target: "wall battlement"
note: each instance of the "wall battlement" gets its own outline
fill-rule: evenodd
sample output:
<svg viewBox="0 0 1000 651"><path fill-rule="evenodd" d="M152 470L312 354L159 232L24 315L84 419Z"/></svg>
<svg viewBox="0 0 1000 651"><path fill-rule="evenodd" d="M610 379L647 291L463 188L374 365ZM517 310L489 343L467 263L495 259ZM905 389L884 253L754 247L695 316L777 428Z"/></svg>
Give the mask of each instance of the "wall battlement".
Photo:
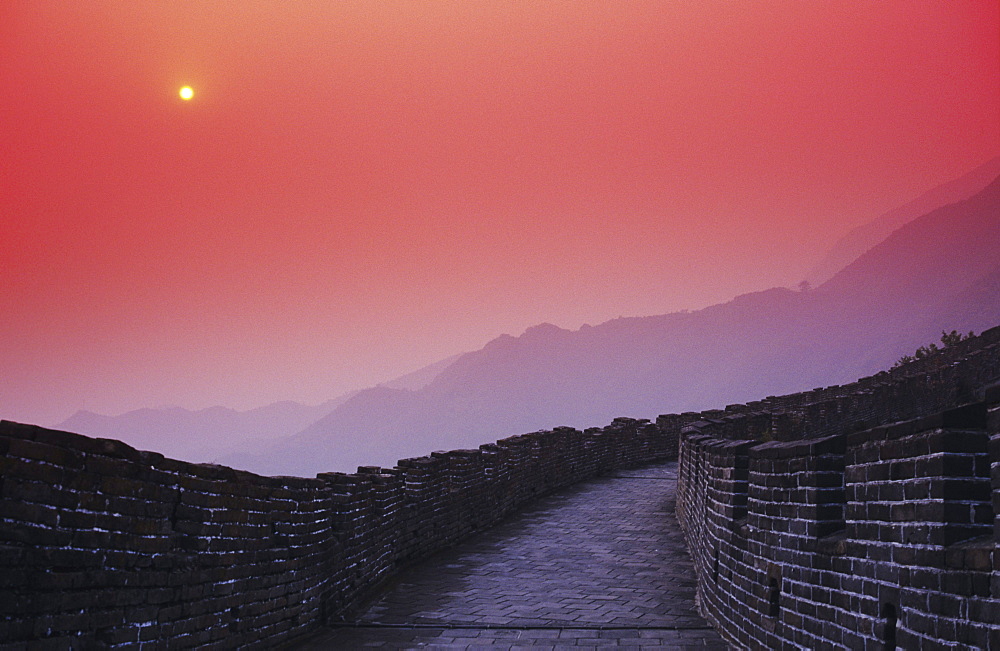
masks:
<svg viewBox="0 0 1000 651"><path fill-rule="evenodd" d="M263 477L229 468L180 462L114 441L0 421L0 648L218 647L269 648L299 639L322 624L345 618L399 569L496 523L539 495L620 468L675 458L682 438L678 509L699 573L703 609L732 641L746 640L742 616L782 644L804 630L802 639L835 639L812 629L848 630L840 621L856 617L865 640L884 634L889 615L869 614L893 605L898 639L954 640L962 618L972 621L962 636L997 636L998 559L995 548L1000 460L1000 391L981 388L1000 378L1000 327L928 359L854 383L703 412L660 416L655 422L622 418L603 428L564 428L512 437L472 450L460 450L400 461L395 468L362 467L356 474L324 473L315 478ZM938 581L918 594L904 589L902 575L884 576L886 564L906 569L906 580ZM848 594L843 612L821 600ZM911 493L926 489L931 497L915 499Z"/></svg>
<svg viewBox="0 0 1000 651"><path fill-rule="evenodd" d="M698 573L700 609L726 639L740 648L1000 648L1000 384L1000 349L995 328L965 348L917 368L900 369L842 388L815 392L816 401L788 396L771 401L775 411L734 405L727 416L691 423L680 436L678 515Z"/></svg>
<svg viewBox="0 0 1000 651"><path fill-rule="evenodd" d="M613 469L676 457L678 427L690 418L674 418L669 432L647 421L617 419L607 427L581 431L565 428L513 437L473 450L458 450L402 461L393 469L366 467L353 474L327 473L314 478L264 477L223 467L186 463L135 450L124 443L0 421L0 648L23 648L42 641L46 648L116 648L145 643L150 648L180 648L205 645L221 648L271 648L307 635L324 622L339 621L400 568L453 544L473 532L490 526L537 496Z"/></svg>

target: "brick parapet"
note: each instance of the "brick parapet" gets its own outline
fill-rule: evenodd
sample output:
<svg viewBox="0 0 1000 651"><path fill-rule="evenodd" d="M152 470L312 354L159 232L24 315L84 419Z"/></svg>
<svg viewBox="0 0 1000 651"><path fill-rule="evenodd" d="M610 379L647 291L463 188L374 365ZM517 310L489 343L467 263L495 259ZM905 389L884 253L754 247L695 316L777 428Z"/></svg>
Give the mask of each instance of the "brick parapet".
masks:
<svg viewBox="0 0 1000 651"><path fill-rule="evenodd" d="M994 329L984 341L944 364L928 365L926 376L895 373L895 383L884 384L885 376L837 388L843 395L833 395L827 390L769 399L726 409L744 415L772 413L772 428L753 439L721 419L704 419L683 429L680 440L678 515L698 576L700 609L729 642L740 648L882 648L890 643L903 648L1000 649L1000 388ZM943 391L945 398L927 398L927 387Z"/></svg>
<svg viewBox="0 0 1000 651"><path fill-rule="evenodd" d="M219 466L191 464L136 450L122 443L2 421L0 429L0 648L113 648L147 644L152 648L269 648L294 641L323 624L345 617L403 566L426 557L496 523L536 497L581 480L623 467L675 458L678 429L696 416L667 417L664 426L631 419L617 419L607 427L581 431L567 427L512 437L472 450L456 450L400 461L394 468L360 467L357 473L323 473L314 478L266 477Z"/></svg>

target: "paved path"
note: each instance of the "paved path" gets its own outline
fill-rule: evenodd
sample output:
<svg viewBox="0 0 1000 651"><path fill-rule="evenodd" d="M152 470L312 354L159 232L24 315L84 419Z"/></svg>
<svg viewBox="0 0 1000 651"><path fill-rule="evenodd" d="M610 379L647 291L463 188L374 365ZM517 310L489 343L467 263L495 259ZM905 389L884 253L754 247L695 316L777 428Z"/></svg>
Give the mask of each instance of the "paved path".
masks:
<svg viewBox="0 0 1000 651"><path fill-rule="evenodd" d="M407 648L424 647L453 649L602 647L727 649L726 645L694 609L695 575L673 511L676 482L676 463L625 471L577 485L543 498L508 520L400 574L387 591L350 625L327 628L300 649Z"/></svg>

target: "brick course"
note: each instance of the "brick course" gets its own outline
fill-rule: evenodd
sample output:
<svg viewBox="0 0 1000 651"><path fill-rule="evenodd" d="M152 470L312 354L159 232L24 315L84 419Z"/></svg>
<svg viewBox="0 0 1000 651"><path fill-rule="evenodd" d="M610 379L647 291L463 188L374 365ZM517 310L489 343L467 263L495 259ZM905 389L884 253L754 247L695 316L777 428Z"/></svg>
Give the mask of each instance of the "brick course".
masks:
<svg viewBox="0 0 1000 651"><path fill-rule="evenodd" d="M530 500L567 485L619 468L675 457L680 419L665 429L645 421L624 419L584 432L567 428L512 437L476 449L436 452L427 457L402 460L395 468L361 467L356 474L324 473L315 478L263 477L225 467L185 463L111 441L3 421L0 432L0 648L113 648L140 644L153 648L268 648L301 638L323 623L342 620L399 569L494 524Z"/></svg>
<svg viewBox="0 0 1000 651"><path fill-rule="evenodd" d="M678 515L697 569L700 609L730 643L741 648L899 648L1000 649L1000 397L1000 350L996 328L958 349L848 385L727 407L759 424L753 428L727 418L707 418L683 428L680 441Z"/></svg>

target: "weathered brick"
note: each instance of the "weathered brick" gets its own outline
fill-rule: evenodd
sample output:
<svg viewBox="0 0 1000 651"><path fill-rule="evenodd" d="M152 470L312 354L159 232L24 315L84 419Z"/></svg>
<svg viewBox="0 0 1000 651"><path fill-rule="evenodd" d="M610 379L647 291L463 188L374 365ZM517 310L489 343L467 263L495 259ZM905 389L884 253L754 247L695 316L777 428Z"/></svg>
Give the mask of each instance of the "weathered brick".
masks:
<svg viewBox="0 0 1000 651"><path fill-rule="evenodd" d="M1000 565L994 550L1000 535L1000 483L1000 439L995 430L1000 418L988 419L981 403L951 411L946 399L936 403L928 388L950 389L964 370L959 362L932 377L888 375L882 386L872 382L865 390L847 394L835 403L841 423L808 424L810 418L826 418L827 408L803 403L810 393L759 401L780 411L785 435L800 429L804 438L826 426L849 426L851 417L870 426L880 413L893 421L909 415L912 420L848 434L842 476L809 471L831 461L803 444L764 444L751 460L746 547L748 566L723 553L716 562L706 554L733 533L724 521L733 514L724 497L715 496L724 485L708 485L701 459L729 436L727 430L709 421L681 435L678 509L698 569L704 604L726 636L740 647L820 647L879 648L887 622L884 609L894 608L898 644L903 648L949 648L964 644L985 649L1000 625L1000 583L994 578ZM836 485L841 476L844 493L844 544L836 550L823 539L805 545L801 544L802 521L817 520L817 527L804 530L818 533L836 512L823 513L809 504L822 502L808 486ZM799 586L781 595L782 612L796 613L771 621L767 611L767 572L775 570ZM732 465L723 455L712 455L713 473L724 478ZM743 576L758 596L748 599L733 580L712 579ZM987 356L994 377L1000 366L995 342ZM963 620L962 604L981 604ZM793 475L799 492L783 488ZM946 412L934 415L932 404ZM983 429L993 432L992 443Z"/></svg>

